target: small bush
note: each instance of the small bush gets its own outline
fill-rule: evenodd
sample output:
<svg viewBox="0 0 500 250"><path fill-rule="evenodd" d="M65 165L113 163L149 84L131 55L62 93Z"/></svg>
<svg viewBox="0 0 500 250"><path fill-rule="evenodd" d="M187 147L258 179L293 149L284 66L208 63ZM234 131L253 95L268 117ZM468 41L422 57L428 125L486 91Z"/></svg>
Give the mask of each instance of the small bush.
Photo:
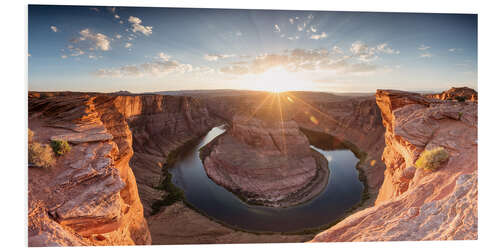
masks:
<svg viewBox="0 0 500 250"><path fill-rule="evenodd" d="M38 143L34 142L36 143L30 143L28 146L28 161L29 163L40 167L47 168L52 167L55 165L55 161L54 156L52 150L50 146L46 144L41 145L43 144Z"/></svg>
<svg viewBox="0 0 500 250"><path fill-rule="evenodd" d="M28 144L33 142L34 134L34 132L28 128Z"/></svg>
<svg viewBox="0 0 500 250"><path fill-rule="evenodd" d="M466 101L466 97L464 96L456 96L455 99L459 102L465 102Z"/></svg>
<svg viewBox="0 0 500 250"><path fill-rule="evenodd" d="M449 154L448 153L445 149L441 147L438 147L431 150L427 150L423 151L415 164L417 168L422 168L424 169L433 171L439 168L443 162L444 162L449 158Z"/></svg>
<svg viewBox="0 0 500 250"><path fill-rule="evenodd" d="M50 144L54 152L57 156L60 156L65 154L71 150L71 146L69 145L67 141L61 140L52 140Z"/></svg>

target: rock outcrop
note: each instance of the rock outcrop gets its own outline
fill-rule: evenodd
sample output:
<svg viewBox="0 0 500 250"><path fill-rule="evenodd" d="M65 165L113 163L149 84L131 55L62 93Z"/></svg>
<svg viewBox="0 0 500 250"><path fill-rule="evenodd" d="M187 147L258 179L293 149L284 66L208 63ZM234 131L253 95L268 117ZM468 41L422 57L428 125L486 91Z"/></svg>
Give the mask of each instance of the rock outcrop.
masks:
<svg viewBox="0 0 500 250"><path fill-rule="evenodd" d="M316 236L312 242L337 241L378 241L401 240L452 240L477 239L477 103L439 100L408 92L387 90L379 90L376 95L377 103L380 108L386 130L385 136L386 146L382 157L386 165L384 182L378 195L375 206L353 214L334 226ZM449 152L450 158L436 171L430 171L415 167L415 162L423 151L441 146Z"/></svg>
<svg viewBox="0 0 500 250"><path fill-rule="evenodd" d="M55 168L49 171L30 167L30 204L38 204L33 215L47 224L30 225L30 245L36 246L53 245L116 245L151 244L151 237L144 217L151 214L151 204L162 197L164 191L156 188L162 177L161 168L169 152L190 140L200 136L214 126L220 124L220 120L210 118L205 107L194 98L179 96L141 95L109 95L93 93L74 93L70 92L42 93L29 93L29 126L35 133L35 140L45 143L53 139L66 140L72 144L72 149L69 154L59 159ZM64 239L69 235L75 235L74 239ZM57 228L49 231L50 227ZM66 230L63 235L61 230Z"/></svg>
<svg viewBox="0 0 500 250"><path fill-rule="evenodd" d="M151 238L143 212L143 208L138 195L135 178L128 161L132 157L131 140L124 143L114 129L115 125L104 119L96 106L96 96L76 93L29 93L29 128L35 132L35 141L46 143L52 138L67 138L72 144L71 151L58 159L55 167L48 169L30 168L28 172L29 179L28 186L29 212L28 241L30 246L101 245L117 245L150 244Z"/></svg>
<svg viewBox="0 0 500 250"><path fill-rule="evenodd" d="M305 135L301 133L297 124L293 121L264 120L253 117L235 116L228 131L215 139L202 150L202 159L207 175L216 183L228 189L249 202L268 206L281 207L291 206L307 201L321 192L327 184L328 178L328 164L322 155L310 149L308 140Z"/></svg>
<svg viewBox="0 0 500 250"><path fill-rule="evenodd" d="M478 96L477 92L473 89L466 87L454 87L450 89L438 94L432 94L428 95L428 97L442 100L460 100L464 101L466 100L476 102L478 101Z"/></svg>

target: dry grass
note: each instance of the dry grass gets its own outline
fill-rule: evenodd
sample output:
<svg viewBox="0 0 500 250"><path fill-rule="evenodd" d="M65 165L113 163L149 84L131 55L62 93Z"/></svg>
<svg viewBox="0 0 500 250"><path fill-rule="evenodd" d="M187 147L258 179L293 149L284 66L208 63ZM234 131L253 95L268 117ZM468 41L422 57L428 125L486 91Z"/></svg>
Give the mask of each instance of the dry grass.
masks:
<svg viewBox="0 0 500 250"><path fill-rule="evenodd" d="M49 145L45 144L41 144L36 142L28 144L28 161L29 163L39 167L47 168L52 167L54 166L56 161L55 160L54 155L52 149Z"/></svg>
<svg viewBox="0 0 500 250"><path fill-rule="evenodd" d="M431 150L427 150L423 151L415 164L417 168L421 168L432 171L436 170L440 168L442 163L446 161L449 157L448 153L445 149L441 147L438 147Z"/></svg>

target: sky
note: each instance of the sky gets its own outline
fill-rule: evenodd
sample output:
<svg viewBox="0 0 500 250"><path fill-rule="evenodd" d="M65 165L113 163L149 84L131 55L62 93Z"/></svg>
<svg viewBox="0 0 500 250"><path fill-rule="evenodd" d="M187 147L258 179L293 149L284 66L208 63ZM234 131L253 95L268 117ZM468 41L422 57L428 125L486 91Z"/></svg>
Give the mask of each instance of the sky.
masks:
<svg viewBox="0 0 500 250"><path fill-rule="evenodd" d="M135 93L174 90L215 89L242 89L279 91L292 90L305 90L335 92L372 92L378 89L396 89L412 91L440 91L453 87L467 86L477 90L477 14L439 14L266 10L195 9L147 7L61 6L28 5L28 86L30 91L77 91L110 92L125 90Z"/></svg>

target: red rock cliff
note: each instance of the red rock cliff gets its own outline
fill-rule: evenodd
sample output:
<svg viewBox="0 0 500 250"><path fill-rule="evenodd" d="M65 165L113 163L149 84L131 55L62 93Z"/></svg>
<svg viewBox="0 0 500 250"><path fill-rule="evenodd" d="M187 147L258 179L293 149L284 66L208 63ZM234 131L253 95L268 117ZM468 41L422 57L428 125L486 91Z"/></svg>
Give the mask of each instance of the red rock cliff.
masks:
<svg viewBox="0 0 500 250"><path fill-rule="evenodd" d="M378 241L401 240L446 240L477 239L477 103L471 102L445 101L427 98L415 93L387 90L379 90L376 95L377 103L380 108L386 130L385 136L386 146L382 157L386 165L384 182L380 190L375 206L353 214L329 229L317 235L312 241ZM429 171L415 167L415 162L424 150L434 148L439 146L444 148L449 152L450 158L436 171Z"/></svg>
<svg viewBox="0 0 500 250"><path fill-rule="evenodd" d="M73 145L71 151L58 159L55 167L48 169L30 168L28 172L29 178L28 190L29 208L29 235L28 240L30 246L101 245L118 245L151 244L151 237L143 213L143 208L138 195L135 177L129 165L129 161L133 154L131 136L126 123L113 119L109 119L110 116L121 116L110 111L103 113L97 96L93 95L73 93L29 93L29 128L35 132L35 141L46 143L51 139L65 139Z"/></svg>
<svg viewBox="0 0 500 250"><path fill-rule="evenodd" d="M193 98L155 95L127 96L77 93L29 93L29 127L36 133L35 140L46 144L51 138L68 140L73 146L71 152L57 161L57 166L49 170L30 168L29 172L30 226L30 246L59 245L106 245L151 244L151 238L143 214L149 215L151 208L151 204L162 196L162 191L154 188L160 183L162 163L171 150L189 140L201 135L214 125L213 119L209 119L207 109Z"/></svg>

